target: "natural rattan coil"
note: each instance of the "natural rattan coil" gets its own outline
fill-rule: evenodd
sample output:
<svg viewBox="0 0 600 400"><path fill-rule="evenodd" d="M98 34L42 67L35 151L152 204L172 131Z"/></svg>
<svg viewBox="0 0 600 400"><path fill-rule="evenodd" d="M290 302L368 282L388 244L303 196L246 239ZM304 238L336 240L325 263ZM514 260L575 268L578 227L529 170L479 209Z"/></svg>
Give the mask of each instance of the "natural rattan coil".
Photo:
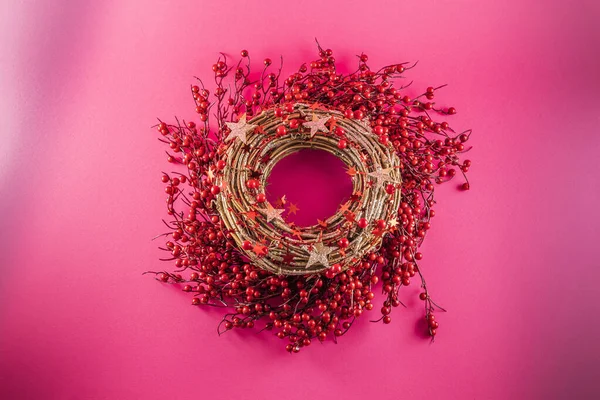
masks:
<svg viewBox="0 0 600 400"><path fill-rule="evenodd" d="M334 264L340 264L343 270L360 261L365 254L379 247L385 233L378 232L374 227L375 221L382 220L388 222L396 214L400 204L401 193L399 189L388 195L384 187L388 184L400 185L400 161L390 145L383 145L371 130L368 122L345 118L339 111L316 108L303 104L296 104L293 113L288 116L288 120L297 118L309 121L313 118L334 118L336 124L344 129L348 147L342 150L338 148L339 138L328 132L318 132L311 137L310 130L301 125L296 129L289 129L287 134L280 137L276 135L276 128L282 124L282 119L276 116L273 109L267 110L247 122L262 128L249 132L244 143L237 139L230 142L225 152L228 163L218 181L224 193L215 200L224 225L239 249L247 255L255 265L272 272L283 275L296 275L317 273ZM348 204L348 209L337 213L326 220L325 224L306 227L293 227L282 219L275 218L268 222L265 214L269 203L256 203L253 192L245 186L253 169L263 173L260 177L261 187L265 187L270 173L277 162L285 157L303 149L319 149L335 155L350 168L356 171L353 177L353 193L363 193ZM319 263L307 266L312 246L319 243L332 248L326 263ZM243 250L242 243L247 240L252 243L264 243L269 252L263 256L258 256L251 250ZM364 218L370 223L365 229L358 228L355 223L349 223L346 217L347 211L357 219ZM344 236L350 241L349 246L343 250L338 248L337 243ZM245 217L249 211L257 211L258 217L250 219ZM285 263L283 258L287 255L293 256L293 261Z"/></svg>

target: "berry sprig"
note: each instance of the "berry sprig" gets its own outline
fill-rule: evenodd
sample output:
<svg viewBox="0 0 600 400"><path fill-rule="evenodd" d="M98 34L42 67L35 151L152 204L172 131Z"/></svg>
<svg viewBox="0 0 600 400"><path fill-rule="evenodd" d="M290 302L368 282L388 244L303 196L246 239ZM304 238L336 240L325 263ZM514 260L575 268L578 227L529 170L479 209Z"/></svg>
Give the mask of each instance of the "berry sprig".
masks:
<svg viewBox="0 0 600 400"><path fill-rule="evenodd" d="M443 107L434 102L442 86L430 86L421 95L411 98L401 83L405 73L416 66L405 63L386 66L375 71L368 66L368 55L359 54L357 71L345 75L337 72L333 51L318 46L318 58L281 81L281 66L273 73L271 59L265 59L263 69L256 79L251 73L249 52L243 49L240 61L231 66L223 54L213 66L215 88L212 95L200 80L191 89L199 121L168 123L159 120L160 140L168 146L167 160L182 167L178 172L163 173L161 178L165 186L168 219L164 220L166 226L164 250L168 255L164 260L174 264L175 271L152 272L159 281L181 285L183 291L192 294L192 305L227 308L227 312L218 326L219 335L227 330L259 327L286 341L286 351L296 352L316 341L335 340L347 332L359 316L373 309L376 288L379 284L385 298L378 321L390 324L392 309L402 304L398 293L401 287L410 285L417 275L422 289L419 295L424 304L428 333L433 339L440 327L434 313L444 310L431 299L419 262L424 258L419 249L435 215L434 185L451 181L459 174L465 178L458 188L470 190L466 175L471 165L471 160L462 160L471 131L455 132L444 119L457 113L454 107ZM269 249L262 243L244 242L239 249L215 207L217 196L223 196L227 188L217 179L231 161L226 158L228 122L260 115L263 111L272 109L281 123L276 129L276 136L285 138L308 120L294 115L296 103L311 104L314 109L338 110L345 118L365 123L382 144L391 146L400 160L401 184L383 186L389 195L401 190L401 205L391 220L366 221L346 211L343 232L348 233L367 229L382 235L381 245L350 264L334 264L320 274L302 275L278 275L258 267L243 251L256 251L257 256ZM354 145L348 141L343 128L335 126L335 120L328 122L329 131L322 134L334 136L339 150L343 151ZM263 189L254 177L246 183L260 205L266 201ZM344 251L350 243L342 238L335 245ZM244 223L256 216L240 218Z"/></svg>

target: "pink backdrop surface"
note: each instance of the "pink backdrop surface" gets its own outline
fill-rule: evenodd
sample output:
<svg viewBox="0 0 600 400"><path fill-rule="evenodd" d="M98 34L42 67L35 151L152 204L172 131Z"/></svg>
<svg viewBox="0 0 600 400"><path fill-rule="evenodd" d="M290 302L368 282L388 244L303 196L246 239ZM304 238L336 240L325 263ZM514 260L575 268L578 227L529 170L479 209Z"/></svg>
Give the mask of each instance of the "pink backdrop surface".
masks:
<svg viewBox="0 0 600 400"><path fill-rule="evenodd" d="M0 398L5 399L494 399L600 399L598 279L600 275L599 178L600 3L593 1L466 0L456 1L219 1L7 1L0 4L0 271ZM194 118L189 88L195 75L210 79L210 67L220 50L235 56L246 47L255 59L284 56L288 72L315 56L314 36L334 51L339 61L355 65L354 54L368 53L371 65L419 60L419 67L408 74L417 88L448 83L437 100L458 109L453 126L474 129L470 192L460 194L453 183L439 188L437 214L425 245L422 266L434 295L450 311L439 318L441 327L433 345L416 333L422 310L414 286L402 292L408 308L395 310L392 325L371 324L365 317L336 345L328 341L290 357L275 336L232 332L218 338L215 328L220 314L189 306L189 297L140 273L161 268L157 244L149 239L163 230L164 196L159 171L169 168L152 126L157 116ZM293 195L304 213L332 213L346 186L339 182L329 188L327 180L337 176L334 159L329 178L304 165L303 175L293 171L301 165L291 159L274 178L274 186ZM294 189L285 176L303 183L302 189Z"/></svg>

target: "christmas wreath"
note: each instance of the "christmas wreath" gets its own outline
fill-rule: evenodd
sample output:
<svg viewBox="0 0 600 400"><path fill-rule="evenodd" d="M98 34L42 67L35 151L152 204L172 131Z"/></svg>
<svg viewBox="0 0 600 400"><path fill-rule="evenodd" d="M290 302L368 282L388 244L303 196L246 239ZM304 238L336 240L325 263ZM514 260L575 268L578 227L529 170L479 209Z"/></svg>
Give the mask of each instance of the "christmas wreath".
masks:
<svg viewBox="0 0 600 400"><path fill-rule="evenodd" d="M253 75L248 51L242 50L240 60L231 66L223 53L212 67L216 85L212 95L200 80L191 89L200 123L178 120L173 125L159 120L160 140L169 146L167 161L183 166L178 172L163 173L162 180L166 185L168 219L163 220L169 231L157 236L167 238L163 250L170 254L164 260L174 263L175 271L151 271L160 282L177 284L192 295L192 305L216 307L227 309L217 329L219 334L232 329L257 327L272 331L286 342L286 351L295 352L317 340L342 337L361 314L374 308L375 287L379 285L384 297L379 320L390 324L392 309L402 304L397 293L416 276L422 289L419 295L424 304L428 334L435 338L439 325L434 311L444 311L432 300L418 262L423 256L418 249L432 224L435 184L449 181L458 173L465 177L460 189L469 190L466 174L472 162L460 159L471 131L456 133L446 121L435 122L432 115L445 117L456 113L455 108L440 108L433 100L439 87L430 87L421 95L411 99L405 92L407 86L397 85L405 72L415 66L405 63L386 66L376 71L369 68L367 54L358 55L358 70L346 75L338 73L332 51L318 46L319 58L282 80L281 67L273 73L270 59L265 59L261 73ZM307 148L326 151L341 159L353 181L353 193L333 217L304 228L287 221L282 214L292 211L283 198L274 205L267 200L265 189L270 172L283 157Z"/></svg>

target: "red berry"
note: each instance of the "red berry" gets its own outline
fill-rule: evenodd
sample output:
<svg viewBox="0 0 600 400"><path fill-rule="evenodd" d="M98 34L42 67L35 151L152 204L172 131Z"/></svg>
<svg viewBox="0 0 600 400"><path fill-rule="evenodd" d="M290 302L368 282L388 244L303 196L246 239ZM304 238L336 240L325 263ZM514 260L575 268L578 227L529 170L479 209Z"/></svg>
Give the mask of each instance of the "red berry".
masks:
<svg viewBox="0 0 600 400"><path fill-rule="evenodd" d="M279 136L284 136L287 132L287 130L285 126L283 125L279 125L276 130L276 135Z"/></svg>
<svg viewBox="0 0 600 400"><path fill-rule="evenodd" d="M259 193L256 197L256 201L259 203L264 203L266 200L266 195L263 193Z"/></svg>
<svg viewBox="0 0 600 400"><path fill-rule="evenodd" d="M210 190L210 192L214 195L218 195L220 192L220 187L216 185L213 185Z"/></svg>
<svg viewBox="0 0 600 400"><path fill-rule="evenodd" d="M251 189L255 189L259 187L260 186L260 182L256 179L251 179L246 182L246 184L247 188Z"/></svg>

